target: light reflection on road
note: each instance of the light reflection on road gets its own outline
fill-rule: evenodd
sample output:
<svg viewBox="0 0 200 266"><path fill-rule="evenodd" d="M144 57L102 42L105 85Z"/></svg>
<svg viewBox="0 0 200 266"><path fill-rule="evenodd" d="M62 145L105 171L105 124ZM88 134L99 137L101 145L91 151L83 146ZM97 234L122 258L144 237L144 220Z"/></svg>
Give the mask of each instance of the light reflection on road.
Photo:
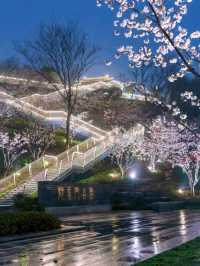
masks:
<svg viewBox="0 0 200 266"><path fill-rule="evenodd" d="M0 265L38 266L42 265L79 266L127 266L165 250L176 245L191 239L200 234L200 212L196 211L188 211L182 210L168 213L142 212L122 212L107 214L89 215L70 217L63 219L66 224L73 225L85 225L84 229L76 232L49 237L45 240L44 238L7 244L0 244Z"/></svg>

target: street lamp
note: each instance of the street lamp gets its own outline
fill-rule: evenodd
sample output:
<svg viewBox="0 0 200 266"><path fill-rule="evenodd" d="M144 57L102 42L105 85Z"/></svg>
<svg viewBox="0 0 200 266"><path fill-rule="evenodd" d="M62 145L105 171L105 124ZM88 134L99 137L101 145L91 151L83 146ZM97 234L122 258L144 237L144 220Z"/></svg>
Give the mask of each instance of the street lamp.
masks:
<svg viewBox="0 0 200 266"><path fill-rule="evenodd" d="M136 179L137 176L136 171L132 170L129 175L129 176L132 180Z"/></svg>
<svg viewBox="0 0 200 266"><path fill-rule="evenodd" d="M180 188L179 188L177 192L182 195L184 192L184 190Z"/></svg>

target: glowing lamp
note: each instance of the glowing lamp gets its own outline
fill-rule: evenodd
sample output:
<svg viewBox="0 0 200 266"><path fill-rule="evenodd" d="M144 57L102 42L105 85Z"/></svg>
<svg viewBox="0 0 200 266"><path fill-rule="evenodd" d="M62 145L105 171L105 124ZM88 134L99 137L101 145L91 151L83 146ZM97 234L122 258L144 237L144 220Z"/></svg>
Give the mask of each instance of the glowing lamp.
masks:
<svg viewBox="0 0 200 266"><path fill-rule="evenodd" d="M134 178L135 180L137 176L135 171L131 171L129 175L130 178L134 180Z"/></svg>
<svg viewBox="0 0 200 266"><path fill-rule="evenodd" d="M48 167L49 163L48 161L44 161L44 167Z"/></svg>
<svg viewBox="0 0 200 266"><path fill-rule="evenodd" d="M184 193L183 189L179 188L177 192L180 194L183 194Z"/></svg>

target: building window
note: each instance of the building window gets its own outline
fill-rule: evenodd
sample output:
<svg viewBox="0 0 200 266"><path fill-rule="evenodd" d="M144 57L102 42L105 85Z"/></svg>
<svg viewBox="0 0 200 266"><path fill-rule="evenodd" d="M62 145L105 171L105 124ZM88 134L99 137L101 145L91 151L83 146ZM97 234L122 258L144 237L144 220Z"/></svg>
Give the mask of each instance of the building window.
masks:
<svg viewBox="0 0 200 266"><path fill-rule="evenodd" d="M83 200L86 200L87 199L87 195L86 188L83 188L82 192L82 196Z"/></svg>
<svg viewBox="0 0 200 266"><path fill-rule="evenodd" d="M95 192L93 187L89 187L89 197L90 201L93 201L95 197Z"/></svg>
<svg viewBox="0 0 200 266"><path fill-rule="evenodd" d="M72 200L72 191L71 187L67 187L67 198L69 201Z"/></svg>
<svg viewBox="0 0 200 266"><path fill-rule="evenodd" d="M58 196L58 200L62 200L64 197L65 190L63 186L59 186L57 189Z"/></svg>
<svg viewBox="0 0 200 266"><path fill-rule="evenodd" d="M79 198L80 188L78 187L74 187L74 194L75 200L79 200L80 196Z"/></svg>

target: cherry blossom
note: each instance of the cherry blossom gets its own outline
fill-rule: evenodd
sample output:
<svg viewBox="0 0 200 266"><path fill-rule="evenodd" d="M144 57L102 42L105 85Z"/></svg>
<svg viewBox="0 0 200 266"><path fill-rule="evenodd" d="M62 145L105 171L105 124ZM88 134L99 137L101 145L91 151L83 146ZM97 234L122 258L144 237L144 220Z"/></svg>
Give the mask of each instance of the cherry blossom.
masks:
<svg viewBox="0 0 200 266"><path fill-rule="evenodd" d="M189 186L193 195L195 195L195 188L198 183L199 183L200 179L200 133L196 131L196 134L192 134L191 132L184 128L176 137L174 141L174 145L170 148L170 154L169 160L174 166L178 166L182 168L188 179ZM194 130L195 132L195 127Z"/></svg>
<svg viewBox="0 0 200 266"><path fill-rule="evenodd" d="M5 170L5 175L7 175L11 170L14 165L14 164L20 156L26 152L26 149L23 147L25 147L26 139L21 136L20 134L14 133L14 135L11 135L10 133L2 131L0 131L0 148L2 152L3 156L3 162Z"/></svg>
<svg viewBox="0 0 200 266"><path fill-rule="evenodd" d="M165 68L170 64L176 64L179 68L177 72L169 76L169 81L173 82L178 78L182 77L189 72L200 78L200 73L196 63L200 63L200 45L198 45L198 40L200 37L200 31L197 30L190 33L183 24L183 18L187 15L189 6L192 2L192 0L177 0L173 1L169 0L97 0L97 6L99 7L105 4L116 13L113 23L114 27L114 36L119 36L124 37L124 41L126 44L121 45L117 50L115 58L119 59L121 55L126 55L128 59L130 67L142 67L143 64L148 66L152 61L155 66ZM111 65L111 59L108 65Z"/></svg>
<svg viewBox="0 0 200 266"><path fill-rule="evenodd" d="M178 166L183 170L187 177L189 186L193 195L195 194L195 186L199 183L200 177L200 134L194 126L192 132L186 128L172 121L166 121L166 119L156 119L152 124L149 134L145 139L144 143L145 147L144 151L146 152L147 158L150 158L150 165L152 170L156 170L155 169L156 162L162 161L171 163L173 167Z"/></svg>
<svg viewBox="0 0 200 266"><path fill-rule="evenodd" d="M128 130L128 131L122 128L119 128L115 129L116 135L113 139L112 147L110 153L110 155L111 161L119 167L121 174L121 178L124 178L133 164L136 159L140 159L142 158L142 154L141 152L143 147L144 135L144 129L142 126L138 125L138 126L132 129Z"/></svg>

